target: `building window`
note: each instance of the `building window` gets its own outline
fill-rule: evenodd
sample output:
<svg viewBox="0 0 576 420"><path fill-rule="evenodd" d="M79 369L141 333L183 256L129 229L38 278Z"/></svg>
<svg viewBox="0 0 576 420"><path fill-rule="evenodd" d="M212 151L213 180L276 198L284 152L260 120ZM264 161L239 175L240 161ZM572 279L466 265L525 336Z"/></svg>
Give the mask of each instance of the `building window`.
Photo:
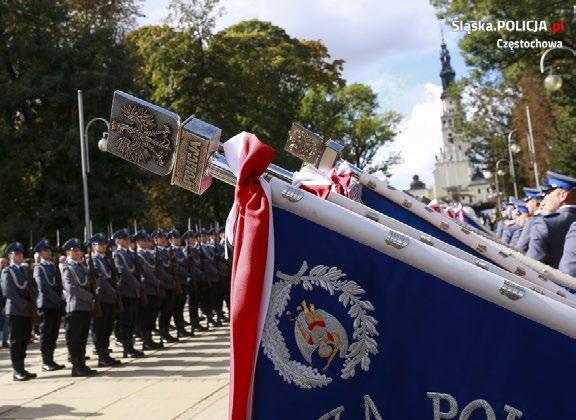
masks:
<svg viewBox="0 0 576 420"><path fill-rule="evenodd" d="M482 189L478 188L478 194L481 194L481 190Z"/></svg>

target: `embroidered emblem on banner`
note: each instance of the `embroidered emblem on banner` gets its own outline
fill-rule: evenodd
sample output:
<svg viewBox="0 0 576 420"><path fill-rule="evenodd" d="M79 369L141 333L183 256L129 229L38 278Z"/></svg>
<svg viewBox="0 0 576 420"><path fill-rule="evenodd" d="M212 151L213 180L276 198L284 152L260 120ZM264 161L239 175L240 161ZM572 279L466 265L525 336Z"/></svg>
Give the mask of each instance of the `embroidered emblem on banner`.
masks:
<svg viewBox="0 0 576 420"><path fill-rule="evenodd" d="M314 267L306 274L308 266L305 260L297 274L291 276L278 271L275 276L280 280L273 284L270 301L262 338L263 351L273 363L275 369L286 382L292 383L301 388L308 389L324 387L331 383L332 379L327 373L334 371L333 366L335 359L343 359L340 377L345 380L354 376L358 367L364 371L370 371L370 356L378 354L378 344L373 337L378 335L376 327L378 321L368 313L375 309L371 302L361 298L365 291L355 281L345 279L346 275L338 268L319 265ZM290 292L294 286L300 286L307 291L311 291L317 286L333 296L338 293L338 300L348 312L353 330L351 343L342 322L347 322L337 318L312 302L302 301L297 307L295 313L287 309L290 299ZM302 359L305 363L292 359L279 326L282 317L287 317L294 325L294 336ZM313 355L322 361L321 371L312 366Z"/></svg>

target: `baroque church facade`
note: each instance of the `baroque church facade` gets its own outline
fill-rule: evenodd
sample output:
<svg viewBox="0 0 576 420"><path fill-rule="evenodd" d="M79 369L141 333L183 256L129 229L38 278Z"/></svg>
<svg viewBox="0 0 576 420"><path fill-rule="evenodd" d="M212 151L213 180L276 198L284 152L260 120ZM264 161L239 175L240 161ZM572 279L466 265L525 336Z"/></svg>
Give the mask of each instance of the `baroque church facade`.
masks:
<svg viewBox="0 0 576 420"><path fill-rule="evenodd" d="M455 72L451 66L450 55L444 40L441 45L440 57L442 65L440 75L442 83L442 90L441 99L442 103L441 124L443 146L435 157L434 180L434 185L428 189L419 179L416 174L413 179L409 191L413 196L425 196L447 202L461 202L465 204L475 204L489 201L493 194L488 181L480 170L475 170L466 154L470 146L455 129L457 101L448 94L448 89L455 78Z"/></svg>

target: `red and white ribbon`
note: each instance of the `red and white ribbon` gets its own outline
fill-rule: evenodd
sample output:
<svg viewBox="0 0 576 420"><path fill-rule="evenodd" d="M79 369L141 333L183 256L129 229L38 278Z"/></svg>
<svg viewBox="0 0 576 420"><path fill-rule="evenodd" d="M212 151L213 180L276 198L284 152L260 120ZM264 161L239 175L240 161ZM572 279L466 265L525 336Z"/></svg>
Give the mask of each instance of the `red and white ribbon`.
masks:
<svg viewBox="0 0 576 420"><path fill-rule="evenodd" d="M226 231L227 237L231 238L234 246L231 283L231 333L229 420L244 420L251 417L252 395L255 366L272 284L274 263L274 244L271 194L269 186L262 176L274 157L274 150L263 143L253 134L242 132L224 143L224 152L230 168L237 178L235 193L235 202L227 221Z"/></svg>
<svg viewBox="0 0 576 420"><path fill-rule="evenodd" d="M301 170L294 173L293 178L293 185L299 188L312 193L321 198L326 199L330 192L334 191L343 196L349 197L350 187L352 176L351 170L347 162L344 162L337 167L331 169L327 175L320 171L312 165L305 165Z"/></svg>

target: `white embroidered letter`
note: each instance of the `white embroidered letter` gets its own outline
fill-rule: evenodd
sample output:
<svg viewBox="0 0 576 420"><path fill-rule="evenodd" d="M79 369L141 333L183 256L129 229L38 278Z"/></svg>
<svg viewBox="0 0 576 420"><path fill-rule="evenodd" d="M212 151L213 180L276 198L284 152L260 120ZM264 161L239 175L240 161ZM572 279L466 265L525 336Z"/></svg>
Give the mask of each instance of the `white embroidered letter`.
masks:
<svg viewBox="0 0 576 420"><path fill-rule="evenodd" d="M468 420L471 414L478 408L483 408L486 414L487 420L496 420L496 416L494 411L490 405L486 400L478 399L480 400L475 400L469 403L462 411L459 418L461 420Z"/></svg>
<svg viewBox="0 0 576 420"><path fill-rule="evenodd" d="M515 408L508 405L505 405L504 409L508 414L506 420L515 420L521 418L523 414L521 411Z"/></svg>
<svg viewBox="0 0 576 420"><path fill-rule="evenodd" d="M323 415L318 419L321 420L327 420L331 419L340 420L340 416L343 411L344 411L344 406L340 406Z"/></svg>
<svg viewBox="0 0 576 420"><path fill-rule="evenodd" d="M449 419L455 418L458 412L458 406L457 402L451 395L442 393L428 392L427 397L433 399L433 406L434 420ZM441 412L441 400L447 401L449 405L449 409L448 412Z"/></svg>
<svg viewBox="0 0 576 420"><path fill-rule="evenodd" d="M382 420L382 418L375 405L375 404L369 395L365 395L364 397L365 415L365 420L370 420L371 418L371 414L373 414L374 418L377 420Z"/></svg>

